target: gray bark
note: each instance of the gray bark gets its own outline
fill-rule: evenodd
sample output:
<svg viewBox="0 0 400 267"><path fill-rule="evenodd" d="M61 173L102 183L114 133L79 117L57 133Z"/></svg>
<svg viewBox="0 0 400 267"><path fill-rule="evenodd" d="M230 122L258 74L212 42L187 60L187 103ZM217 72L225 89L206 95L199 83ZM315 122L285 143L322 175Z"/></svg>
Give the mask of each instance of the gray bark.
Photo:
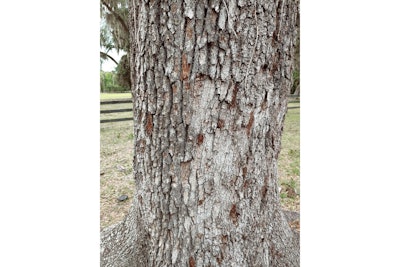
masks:
<svg viewBox="0 0 400 267"><path fill-rule="evenodd" d="M287 95L291 86L293 46L296 35L297 2L280 0L248 1L213 0L209 1L139 1L130 8L130 19L134 108L134 175L136 190L131 210L124 221L102 232L101 266L299 266L299 235L289 226L288 215L281 212L277 179L277 161L280 150L282 129L287 107Z"/></svg>

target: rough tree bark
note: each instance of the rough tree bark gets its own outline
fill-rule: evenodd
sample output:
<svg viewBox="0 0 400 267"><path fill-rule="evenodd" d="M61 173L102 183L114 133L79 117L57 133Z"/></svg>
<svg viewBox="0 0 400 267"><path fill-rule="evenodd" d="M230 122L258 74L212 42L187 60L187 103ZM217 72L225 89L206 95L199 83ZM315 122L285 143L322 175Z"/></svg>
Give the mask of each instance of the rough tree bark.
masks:
<svg viewBox="0 0 400 267"><path fill-rule="evenodd" d="M281 211L277 182L277 160L280 149L282 129L287 107L287 95L291 86L293 47L297 32L295 27L298 1L268 0L153 1L135 1L130 8L130 20L134 109L134 175L136 190L131 210L123 222L103 231L101 235L101 266L271 266L299 266L299 235L289 227L288 215Z"/></svg>

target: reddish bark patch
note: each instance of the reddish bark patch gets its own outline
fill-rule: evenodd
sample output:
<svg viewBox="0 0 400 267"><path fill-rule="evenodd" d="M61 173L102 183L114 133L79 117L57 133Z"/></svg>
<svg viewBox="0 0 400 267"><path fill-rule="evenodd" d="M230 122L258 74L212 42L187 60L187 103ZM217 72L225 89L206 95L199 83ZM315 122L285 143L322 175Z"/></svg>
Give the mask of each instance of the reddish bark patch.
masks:
<svg viewBox="0 0 400 267"><path fill-rule="evenodd" d="M218 13L212 9L212 17L211 15L212 20L211 25L216 25L216 22L218 17Z"/></svg>
<svg viewBox="0 0 400 267"><path fill-rule="evenodd" d="M202 199L198 201L198 206L202 205L204 201L204 199Z"/></svg>
<svg viewBox="0 0 400 267"><path fill-rule="evenodd" d="M238 216L239 214L236 209L236 205L234 204L233 204L231 209L229 215L234 224L236 224L238 220Z"/></svg>
<svg viewBox="0 0 400 267"><path fill-rule="evenodd" d="M242 168L243 178L245 178L247 174L247 167L244 167Z"/></svg>
<svg viewBox="0 0 400 267"><path fill-rule="evenodd" d="M189 259L189 267L196 267L196 263L193 257L191 256Z"/></svg>
<svg viewBox="0 0 400 267"><path fill-rule="evenodd" d="M188 22L186 29L186 37L187 39L191 39L193 36L193 26L189 23Z"/></svg>
<svg viewBox="0 0 400 267"><path fill-rule="evenodd" d="M225 251L228 243L228 236L226 235L222 235L221 238L221 251ZM224 259L222 252L221 253L221 259L220 257L221 261Z"/></svg>
<svg viewBox="0 0 400 267"><path fill-rule="evenodd" d="M248 123L246 127L247 134L249 137L250 133L250 132L254 122L254 111L252 111L250 115L250 117Z"/></svg>
<svg viewBox="0 0 400 267"><path fill-rule="evenodd" d="M268 103L267 98L265 98L261 106L261 108L263 111L266 110Z"/></svg>
<svg viewBox="0 0 400 267"><path fill-rule="evenodd" d="M146 120L146 124L145 126L146 132L149 136L150 135L152 134L153 126L153 118L152 114L148 113L147 112Z"/></svg>
<svg viewBox="0 0 400 267"><path fill-rule="evenodd" d="M224 126L224 120L218 119L217 125L217 129L218 128L222 129Z"/></svg>
<svg viewBox="0 0 400 267"><path fill-rule="evenodd" d="M187 80L183 82L184 84L184 88L187 90L191 89L190 88L190 84Z"/></svg>
<svg viewBox="0 0 400 267"><path fill-rule="evenodd" d="M188 64L187 59L187 58L186 54L183 54L182 57L182 65L181 80L187 80L189 76L190 70L190 64Z"/></svg>
<svg viewBox="0 0 400 267"><path fill-rule="evenodd" d="M221 237L221 241L223 244L227 244L228 242L228 236L226 235L222 235Z"/></svg>
<svg viewBox="0 0 400 267"><path fill-rule="evenodd" d="M199 134L197 137L197 144L200 145L203 143L204 139L204 135L203 134Z"/></svg>
<svg viewBox="0 0 400 267"><path fill-rule="evenodd" d="M236 107L236 103L237 99L236 101L238 90L238 85L236 84L233 89L233 93L231 102L229 107L232 108Z"/></svg>
<svg viewBox="0 0 400 267"><path fill-rule="evenodd" d="M249 184L248 180L247 179L244 183L243 188L246 189L247 188Z"/></svg>
<svg viewBox="0 0 400 267"><path fill-rule="evenodd" d="M138 140L136 145L137 151L137 152L142 153L144 153L145 152L146 142L144 139L139 139L141 140Z"/></svg>
<svg viewBox="0 0 400 267"><path fill-rule="evenodd" d="M172 90L173 94L176 94L178 90L178 88L176 84L172 84L171 88L172 86Z"/></svg>
<svg viewBox="0 0 400 267"><path fill-rule="evenodd" d="M281 56L279 52L279 50L274 56L272 59L271 75L274 75L278 70L279 72L279 65Z"/></svg>
<svg viewBox="0 0 400 267"><path fill-rule="evenodd" d="M267 191L267 187L266 184L264 184L261 189L261 193L262 199L265 199Z"/></svg>
<svg viewBox="0 0 400 267"><path fill-rule="evenodd" d="M273 259L277 259L285 257L284 256L281 252L276 249L274 244L272 243L269 248L269 252L271 253L269 253Z"/></svg>

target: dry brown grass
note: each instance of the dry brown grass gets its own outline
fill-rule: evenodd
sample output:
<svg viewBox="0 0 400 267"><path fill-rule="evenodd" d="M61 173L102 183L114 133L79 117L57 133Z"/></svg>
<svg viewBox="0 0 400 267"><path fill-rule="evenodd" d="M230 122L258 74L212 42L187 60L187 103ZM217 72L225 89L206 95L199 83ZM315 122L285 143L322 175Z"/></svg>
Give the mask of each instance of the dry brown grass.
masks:
<svg viewBox="0 0 400 267"><path fill-rule="evenodd" d="M101 136L101 145L100 154L101 158L100 171L100 217L101 229L109 226L122 220L129 210L134 190L134 185L132 172L133 152L133 125L132 121L124 121L126 122L103 123L100 130ZM281 192L281 199L283 207L289 210L296 211L300 211L300 137L299 133L300 129L300 109L289 109L286 117L284 131L282 138L282 148L278 164L279 171ZM108 114L107 118L115 117L124 117L131 116L131 113ZM128 200L121 202L117 200L120 195L128 195ZM108 108L128 108L130 104L123 106L106 107ZM301 104L297 103L289 106L298 106ZM107 117L103 116L102 119Z"/></svg>
<svg viewBox="0 0 400 267"><path fill-rule="evenodd" d="M101 162L100 167L100 215L101 229L122 220L129 209L133 194L134 186L132 171L133 148L132 121L127 122L123 122L105 123L101 124L101 141L100 158ZM122 195L128 195L128 200L122 202L118 201L118 197Z"/></svg>
<svg viewBox="0 0 400 267"><path fill-rule="evenodd" d="M284 129L282 137L282 146L278 162L279 181L281 190L280 192L282 205L285 209L300 212L300 108L295 109L289 109L286 115ZM300 106L300 103L289 103L289 107Z"/></svg>

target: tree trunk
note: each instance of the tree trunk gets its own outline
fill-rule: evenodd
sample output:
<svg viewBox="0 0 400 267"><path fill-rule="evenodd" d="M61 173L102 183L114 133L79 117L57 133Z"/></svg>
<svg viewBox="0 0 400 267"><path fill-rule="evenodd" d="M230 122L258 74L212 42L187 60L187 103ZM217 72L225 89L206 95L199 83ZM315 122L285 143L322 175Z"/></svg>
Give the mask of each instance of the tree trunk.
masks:
<svg viewBox="0 0 400 267"><path fill-rule="evenodd" d="M299 266L299 235L290 228L287 217L280 208L277 178L277 161L280 150L283 123L287 108L287 95L291 87L293 48L296 32L295 25L298 5L296 1L277 0L239 1L220 0L202 1L139 1L130 8L130 17L134 113L134 175L136 190L131 210L123 222L102 232L102 266L274 266Z"/></svg>

